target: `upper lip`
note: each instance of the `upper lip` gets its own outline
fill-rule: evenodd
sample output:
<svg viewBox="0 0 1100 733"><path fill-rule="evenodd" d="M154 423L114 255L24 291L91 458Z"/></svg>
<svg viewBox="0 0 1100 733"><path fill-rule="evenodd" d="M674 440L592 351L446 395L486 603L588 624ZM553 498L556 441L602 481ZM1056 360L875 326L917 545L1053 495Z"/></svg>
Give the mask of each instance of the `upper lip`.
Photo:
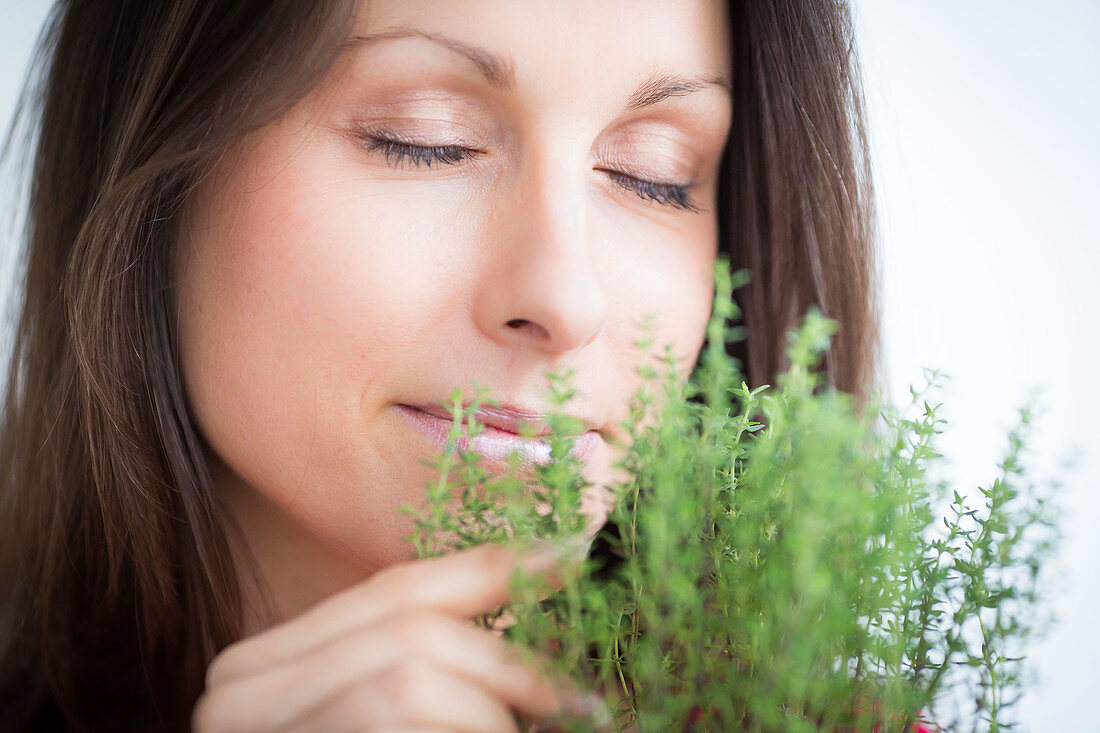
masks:
<svg viewBox="0 0 1100 733"><path fill-rule="evenodd" d="M471 414L481 424L519 435L521 428L521 424L529 426L537 437L551 434L548 413L531 411L506 405L498 406L483 406ZM453 419L450 409L436 404L409 404L408 406L444 419ZM592 421L579 416L565 413L582 426L581 432L596 430L596 426ZM463 409L469 408L470 402L463 403Z"/></svg>

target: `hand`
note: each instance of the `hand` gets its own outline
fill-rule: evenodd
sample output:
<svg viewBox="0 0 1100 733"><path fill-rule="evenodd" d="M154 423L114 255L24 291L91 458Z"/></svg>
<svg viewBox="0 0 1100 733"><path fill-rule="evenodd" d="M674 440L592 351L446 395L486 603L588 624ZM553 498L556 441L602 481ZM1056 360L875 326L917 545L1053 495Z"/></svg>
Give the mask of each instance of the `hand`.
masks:
<svg viewBox="0 0 1100 733"><path fill-rule="evenodd" d="M233 731L436 731L471 733L519 733L512 711L535 721L562 715L587 716L592 709L587 697L562 679L557 681L519 662L518 653L502 639L469 623L470 618L496 609L507 602L510 576L519 565L531 572L551 571L558 561L549 551L520 556L502 545L487 544L443 557L397 564L328 599L303 614L225 648L207 669L206 689L196 705L192 720L195 733L227 733Z"/></svg>

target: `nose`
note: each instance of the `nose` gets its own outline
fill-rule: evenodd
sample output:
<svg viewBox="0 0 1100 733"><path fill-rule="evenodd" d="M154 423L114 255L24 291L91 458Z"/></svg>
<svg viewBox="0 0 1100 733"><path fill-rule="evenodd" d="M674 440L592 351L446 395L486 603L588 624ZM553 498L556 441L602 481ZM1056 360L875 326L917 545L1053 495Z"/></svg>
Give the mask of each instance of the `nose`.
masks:
<svg viewBox="0 0 1100 733"><path fill-rule="evenodd" d="M608 299L599 268L600 257L589 222L585 177L565 170L565 165L551 163L531 166L526 176L517 176L511 185L503 183L495 197L489 227L486 259L473 309L480 329L492 339L510 348L531 348L558 354L578 350L595 341L604 328L608 317Z"/></svg>

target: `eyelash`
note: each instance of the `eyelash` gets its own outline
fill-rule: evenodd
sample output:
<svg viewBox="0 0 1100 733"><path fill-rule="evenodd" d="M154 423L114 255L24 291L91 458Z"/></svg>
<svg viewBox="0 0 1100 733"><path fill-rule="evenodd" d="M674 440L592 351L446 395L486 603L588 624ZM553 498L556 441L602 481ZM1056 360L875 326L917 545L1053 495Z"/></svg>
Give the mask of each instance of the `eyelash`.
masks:
<svg viewBox="0 0 1100 733"><path fill-rule="evenodd" d="M466 159L472 159L480 155L479 151L459 146L424 146L407 143L371 134L362 136L368 150L382 152L387 162L395 168L407 160L418 168L422 163L430 167L433 162L454 165ZM701 211L688 194L688 185L658 183L638 178L613 170L601 169L609 174L615 183L625 189L633 192L643 199L655 201L660 204L697 213Z"/></svg>

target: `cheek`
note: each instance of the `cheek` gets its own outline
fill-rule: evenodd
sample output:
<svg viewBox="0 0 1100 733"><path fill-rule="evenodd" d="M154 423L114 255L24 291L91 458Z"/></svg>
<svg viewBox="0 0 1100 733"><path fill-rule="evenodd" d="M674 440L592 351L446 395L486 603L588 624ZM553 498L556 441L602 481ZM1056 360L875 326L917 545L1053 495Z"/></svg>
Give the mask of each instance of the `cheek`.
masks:
<svg viewBox="0 0 1100 733"><path fill-rule="evenodd" d="M425 205L391 187L383 199L361 180L345 174L322 150L306 148L292 156L273 143L244 157L225 180L198 193L180 234L177 266L180 355L184 381L196 423L216 455L239 479L322 536L356 555L379 550L360 546L361 527L390 515L424 485L415 465L396 466L373 419L385 406L385 399L401 394L412 366L426 358L425 345L463 298L465 284L460 262L447 259L448 248L434 219L415 215Z"/></svg>
<svg viewBox="0 0 1100 733"><path fill-rule="evenodd" d="M658 230L644 223L625 227L623 240L632 245L619 251L617 260L624 269L615 280L626 283L620 292L621 308L625 320L618 332L619 345L623 351L640 337L640 330L631 324L651 319L651 353L663 357L665 345L671 345L679 361L681 371L686 377L694 364L705 336L705 327L710 315L713 297L713 270L717 254L717 228L711 217L699 216L676 230ZM623 373L633 374L633 365L622 364Z"/></svg>

